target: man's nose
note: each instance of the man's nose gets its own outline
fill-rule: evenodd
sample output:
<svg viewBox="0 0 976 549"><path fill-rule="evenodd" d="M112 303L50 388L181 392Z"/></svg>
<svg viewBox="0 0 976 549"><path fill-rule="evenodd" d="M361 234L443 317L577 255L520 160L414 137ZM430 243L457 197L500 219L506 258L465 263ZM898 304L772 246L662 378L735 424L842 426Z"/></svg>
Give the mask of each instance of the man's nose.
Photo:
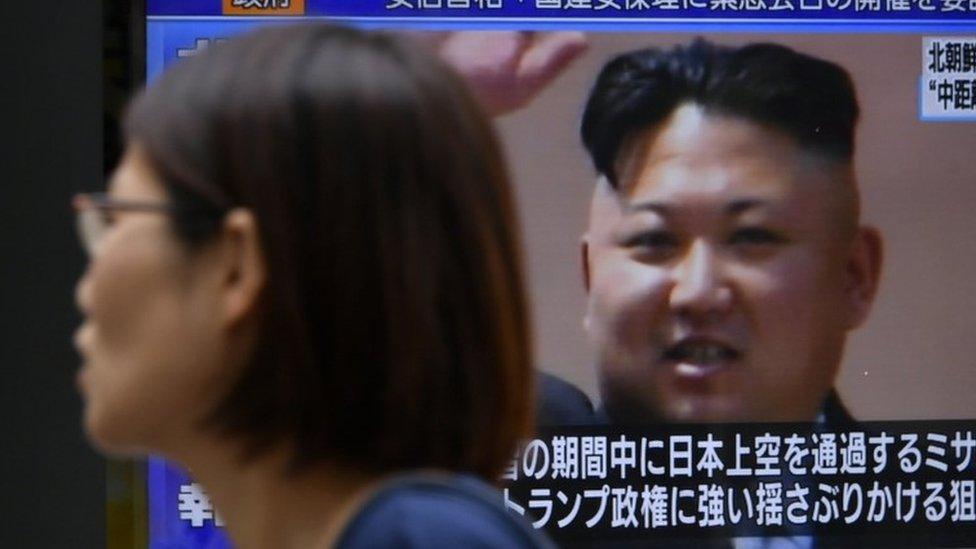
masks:
<svg viewBox="0 0 976 549"><path fill-rule="evenodd" d="M670 294L670 303L672 310L681 315L696 319L706 319L723 314L728 311L732 303L732 292L722 272L721 261L713 247L703 240L696 240L691 244L682 260L673 267L673 284Z"/></svg>

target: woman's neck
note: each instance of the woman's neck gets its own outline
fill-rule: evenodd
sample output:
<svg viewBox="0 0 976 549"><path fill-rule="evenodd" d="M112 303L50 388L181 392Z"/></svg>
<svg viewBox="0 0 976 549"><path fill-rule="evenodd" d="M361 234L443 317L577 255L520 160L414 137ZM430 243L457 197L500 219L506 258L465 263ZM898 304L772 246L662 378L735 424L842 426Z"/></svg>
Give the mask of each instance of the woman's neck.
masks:
<svg viewBox="0 0 976 549"><path fill-rule="evenodd" d="M287 473L289 452L284 448L270 452L250 461L241 461L239 447L207 439L188 452L181 452L177 459L189 468L193 477L203 485L235 544L240 549L273 547L306 549L331 547L378 477L339 463L318 464L296 473ZM184 440L183 450L188 450Z"/></svg>

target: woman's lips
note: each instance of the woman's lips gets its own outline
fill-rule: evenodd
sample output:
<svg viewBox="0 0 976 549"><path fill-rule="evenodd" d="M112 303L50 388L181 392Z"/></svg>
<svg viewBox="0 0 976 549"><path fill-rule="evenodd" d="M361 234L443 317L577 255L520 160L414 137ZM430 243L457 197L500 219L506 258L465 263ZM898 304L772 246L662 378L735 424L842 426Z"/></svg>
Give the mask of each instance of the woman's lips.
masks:
<svg viewBox="0 0 976 549"><path fill-rule="evenodd" d="M85 392L87 374L88 368L87 364L88 360L87 355L87 342L90 338L92 327L87 323L83 323L75 332L73 336L73 343L76 350L81 358L81 365L76 373L75 380L76 386L79 392Z"/></svg>
<svg viewBox="0 0 976 549"><path fill-rule="evenodd" d="M84 358L86 355L87 343L91 336L92 327L87 321L77 328L73 335L73 345L76 351Z"/></svg>

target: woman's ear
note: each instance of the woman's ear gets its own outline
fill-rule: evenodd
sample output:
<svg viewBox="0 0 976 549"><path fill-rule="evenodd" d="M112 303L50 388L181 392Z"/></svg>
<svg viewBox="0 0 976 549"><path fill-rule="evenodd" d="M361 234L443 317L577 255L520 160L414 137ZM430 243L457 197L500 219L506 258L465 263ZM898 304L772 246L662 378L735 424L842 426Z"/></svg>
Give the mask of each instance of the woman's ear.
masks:
<svg viewBox="0 0 976 549"><path fill-rule="evenodd" d="M878 230L872 227L860 227L852 241L845 274L845 295L849 304L848 329L853 329L859 326L866 320L878 290L883 259L883 246L882 239Z"/></svg>
<svg viewBox="0 0 976 549"><path fill-rule="evenodd" d="M221 237L223 249L222 258L223 267L220 288L224 322L229 326L236 326L252 316L259 307L259 301L267 281L267 269L256 218L250 210L243 208L235 208L225 215L221 231Z"/></svg>

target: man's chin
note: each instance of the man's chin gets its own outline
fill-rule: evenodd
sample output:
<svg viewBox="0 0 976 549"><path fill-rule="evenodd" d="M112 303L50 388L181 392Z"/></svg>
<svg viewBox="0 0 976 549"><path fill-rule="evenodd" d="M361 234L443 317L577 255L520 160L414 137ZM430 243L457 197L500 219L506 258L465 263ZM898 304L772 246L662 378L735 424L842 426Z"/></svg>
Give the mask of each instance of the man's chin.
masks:
<svg viewBox="0 0 976 549"><path fill-rule="evenodd" d="M760 407L756 401L750 401L737 395L695 395L672 400L663 407L661 416L668 422L677 423L765 423L780 422L803 423L816 421L820 408L812 407L800 409L796 406L790 407L784 405Z"/></svg>
<svg viewBox="0 0 976 549"><path fill-rule="evenodd" d="M631 425L673 423L721 423L748 422L752 420L748 412L744 410L740 400L726 396L706 395L694 395L671 399L651 405L632 401L628 403L608 401L606 406L608 414L614 423Z"/></svg>
<svg viewBox="0 0 976 549"><path fill-rule="evenodd" d="M728 423L749 421L749 414L744 410L740 399L723 395L693 395L674 399L665 405L663 415L667 421L675 423Z"/></svg>

